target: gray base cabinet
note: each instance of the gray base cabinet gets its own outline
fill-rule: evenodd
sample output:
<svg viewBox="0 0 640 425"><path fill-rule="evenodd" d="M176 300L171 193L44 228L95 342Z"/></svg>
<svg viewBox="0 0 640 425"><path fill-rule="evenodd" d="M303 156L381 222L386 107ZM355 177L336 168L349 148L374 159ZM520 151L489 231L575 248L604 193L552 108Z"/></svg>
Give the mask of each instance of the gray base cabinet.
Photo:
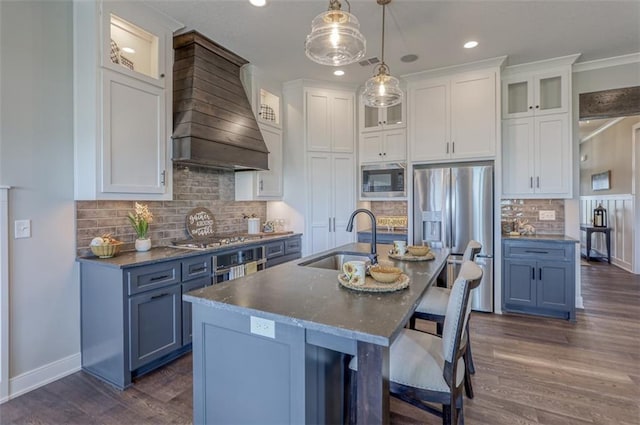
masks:
<svg viewBox="0 0 640 425"><path fill-rule="evenodd" d="M131 386L132 378L154 369L191 350L191 304L182 301L182 294L212 284L212 255L208 254L178 260L164 261L149 265L120 268L96 262L81 262L81 342L82 366L85 371L121 389Z"/></svg>
<svg viewBox="0 0 640 425"><path fill-rule="evenodd" d="M300 234L286 239L264 244L267 262L265 267L270 267L290 261L301 258L301 253L302 247L301 238Z"/></svg>
<svg viewBox="0 0 640 425"><path fill-rule="evenodd" d="M566 243L528 240L512 240L508 239L503 241L503 310L508 311L564 318L575 321L575 242L567 241Z"/></svg>

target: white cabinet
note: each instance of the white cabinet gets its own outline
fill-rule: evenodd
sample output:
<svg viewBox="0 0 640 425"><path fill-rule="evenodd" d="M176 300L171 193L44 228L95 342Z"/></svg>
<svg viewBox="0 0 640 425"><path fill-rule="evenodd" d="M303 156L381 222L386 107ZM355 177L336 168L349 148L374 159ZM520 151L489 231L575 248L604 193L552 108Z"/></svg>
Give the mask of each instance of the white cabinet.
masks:
<svg viewBox="0 0 640 425"><path fill-rule="evenodd" d="M163 200L172 198L171 182L172 173L170 136L172 131L171 107L173 50L172 45L173 32L183 26L140 3L108 2L88 2L80 0L74 2L74 103L75 199Z"/></svg>
<svg viewBox="0 0 640 425"><path fill-rule="evenodd" d="M359 111L359 115L360 131L363 132L406 127L406 123L404 118L405 108L404 103L402 102L398 104L390 107L383 108L371 107L361 104Z"/></svg>
<svg viewBox="0 0 640 425"><path fill-rule="evenodd" d="M354 149L354 93L319 89L305 89L305 134L307 150L321 152L333 152L352 153Z"/></svg>
<svg viewBox="0 0 640 425"><path fill-rule="evenodd" d="M321 153L310 152L307 157L308 171L309 196L310 200L307 229L311 254L336 247L353 241L353 233L345 231L348 220L355 207L355 180L354 176L355 162L352 154L341 154Z"/></svg>
<svg viewBox="0 0 640 425"><path fill-rule="evenodd" d="M565 67L542 72L514 74L502 80L502 92L503 118L506 119L536 116L568 112L569 92L568 84L570 69Z"/></svg>
<svg viewBox="0 0 640 425"><path fill-rule="evenodd" d="M414 82L409 84L408 92L410 157L412 161L426 161L494 158L497 138L497 128L496 72L492 69L459 74L447 77Z"/></svg>
<svg viewBox="0 0 640 425"><path fill-rule="evenodd" d="M254 65L246 65L241 70L241 79L257 120L262 135L269 152L268 159L268 170L262 171L236 171L235 176L235 201L264 200L281 200L283 195L283 136L281 110L281 89L279 84L268 79Z"/></svg>
<svg viewBox="0 0 640 425"><path fill-rule="evenodd" d="M244 171L235 173L235 201L261 200L281 200L283 193L283 149L282 130L267 125L259 124L260 129L269 153L268 158L268 165L269 169L265 171Z"/></svg>
<svg viewBox="0 0 640 425"><path fill-rule="evenodd" d="M406 161L406 129L399 129L397 130L391 130L362 133L360 137L360 163L369 163L393 161Z"/></svg>
<svg viewBox="0 0 640 425"><path fill-rule="evenodd" d="M507 197L544 198L571 198L571 165L569 138L569 121L568 114L556 114L538 117L503 120L503 195Z"/></svg>

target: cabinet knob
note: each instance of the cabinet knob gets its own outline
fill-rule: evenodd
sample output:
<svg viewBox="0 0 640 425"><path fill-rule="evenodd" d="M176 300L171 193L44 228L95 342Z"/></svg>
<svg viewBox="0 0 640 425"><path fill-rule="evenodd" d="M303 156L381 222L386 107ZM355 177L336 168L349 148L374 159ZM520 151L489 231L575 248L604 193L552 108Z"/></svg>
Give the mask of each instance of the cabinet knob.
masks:
<svg viewBox="0 0 640 425"><path fill-rule="evenodd" d="M165 76L165 75L163 72L161 75L160 73L160 78L164 78Z"/></svg>
<svg viewBox="0 0 640 425"><path fill-rule="evenodd" d="M378 125L381 125L383 123L380 121L379 120Z"/></svg>
<svg viewBox="0 0 640 425"><path fill-rule="evenodd" d="M383 125L384 124L388 123L385 121L387 120L383 121Z"/></svg>
<svg viewBox="0 0 640 425"><path fill-rule="evenodd" d="M379 153L379 156L382 156L382 153Z"/></svg>
<svg viewBox="0 0 640 425"><path fill-rule="evenodd" d="M536 109L539 109L540 106L538 105L536 105Z"/></svg>
<svg viewBox="0 0 640 425"><path fill-rule="evenodd" d="M383 152L383 156L386 156L386 151L384 154Z"/></svg>
<svg viewBox="0 0 640 425"><path fill-rule="evenodd" d="M533 109L533 106L529 106L529 109Z"/></svg>

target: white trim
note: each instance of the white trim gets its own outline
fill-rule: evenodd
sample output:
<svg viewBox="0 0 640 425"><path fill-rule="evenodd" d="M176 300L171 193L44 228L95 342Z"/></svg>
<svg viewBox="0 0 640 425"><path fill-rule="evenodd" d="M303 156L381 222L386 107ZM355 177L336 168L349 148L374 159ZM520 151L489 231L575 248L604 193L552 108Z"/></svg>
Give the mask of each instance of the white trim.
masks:
<svg viewBox="0 0 640 425"><path fill-rule="evenodd" d="M606 122L606 123L599 127L589 134L580 140L579 143L581 144L585 142L599 134L623 120L626 117L620 117Z"/></svg>
<svg viewBox="0 0 640 425"><path fill-rule="evenodd" d="M630 194L604 194L602 195L592 195L580 196L579 199L582 200L632 200L634 195Z"/></svg>
<svg viewBox="0 0 640 425"><path fill-rule="evenodd" d="M81 353L77 353L24 373L15 377L10 380L10 391L9 398L12 399L76 372L81 369Z"/></svg>
<svg viewBox="0 0 640 425"><path fill-rule="evenodd" d="M637 160L637 158L640 152L640 140L636 136L640 130L640 123L639 123L632 126L632 192L635 196L634 209L635 234L633 246L633 262L631 271L636 274L640 274L640 197L638 193L640 189L640 165Z"/></svg>
<svg viewBox="0 0 640 425"><path fill-rule="evenodd" d="M8 243L9 237L8 214L8 192L9 188L6 186L0 186L0 404L9 398L9 280Z"/></svg>
<svg viewBox="0 0 640 425"><path fill-rule="evenodd" d="M521 64L513 65L505 67L502 74L502 78L509 76L525 73L529 73L542 70L548 70L552 68L567 66L574 64L581 54L573 54L570 55Z"/></svg>
<svg viewBox="0 0 640 425"><path fill-rule="evenodd" d="M640 53L632 53L632 54L600 59L596 60L578 63L573 65L573 72L575 73L594 70L616 66L640 62Z"/></svg>
<svg viewBox="0 0 640 425"><path fill-rule="evenodd" d="M501 70L508 56L500 56L498 57L457 65L444 67L402 75L400 77L407 82L412 82L439 77L450 76L450 75L464 72L489 69L490 68L497 68ZM499 84L499 79L496 83Z"/></svg>

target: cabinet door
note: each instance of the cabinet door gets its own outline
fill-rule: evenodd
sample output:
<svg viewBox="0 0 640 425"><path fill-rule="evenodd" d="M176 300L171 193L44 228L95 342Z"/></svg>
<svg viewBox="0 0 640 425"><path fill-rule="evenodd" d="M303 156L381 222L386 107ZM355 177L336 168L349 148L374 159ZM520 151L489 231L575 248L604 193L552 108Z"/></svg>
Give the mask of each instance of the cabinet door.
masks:
<svg viewBox="0 0 640 425"><path fill-rule="evenodd" d="M508 196L515 195L534 194L534 128L532 119L528 118L522 119L512 119L503 121L503 139L502 143L503 151L503 194Z"/></svg>
<svg viewBox="0 0 640 425"><path fill-rule="evenodd" d="M571 187L570 182L572 169L569 154L571 142L568 137L568 129L569 121L567 113L534 118L535 132L535 152L534 156L535 170L535 193L559 197L571 197Z"/></svg>
<svg viewBox="0 0 640 425"><path fill-rule="evenodd" d="M354 151L354 140L355 136L354 123L354 96L350 93L336 94L332 96L331 109L331 148L332 152L351 153Z"/></svg>
<svg viewBox="0 0 640 425"><path fill-rule="evenodd" d="M361 109L360 117L361 127L361 131L380 130L382 123L382 119L380 114L381 108L371 107L362 104Z"/></svg>
<svg viewBox="0 0 640 425"><path fill-rule="evenodd" d="M360 148L360 162L377 162L383 160L383 132L377 131L378 132L364 133L361 135Z"/></svg>
<svg viewBox="0 0 640 425"><path fill-rule="evenodd" d="M554 261L537 261L537 268L538 279L537 288L537 303L538 307L567 311L571 310L574 302L573 297L573 292L569 286L573 284L572 273L572 269L573 263Z"/></svg>
<svg viewBox="0 0 640 425"><path fill-rule="evenodd" d="M383 149L383 159L386 161L405 161L407 157L406 152L406 130L402 129L398 130L389 130L384 132Z"/></svg>
<svg viewBox="0 0 640 425"><path fill-rule="evenodd" d="M281 130L271 128L262 124L260 127L266 146L269 151L268 160L268 164L269 170L257 172L257 196L262 197L277 198L282 197L283 179L283 153L282 148L283 144Z"/></svg>
<svg viewBox="0 0 640 425"><path fill-rule="evenodd" d="M308 254L313 254L331 248L330 235L330 231L332 227L333 207L332 203L333 199L333 191L331 171L331 154L311 153L308 156L309 189L308 193L309 199L309 213L306 219L308 220Z"/></svg>
<svg viewBox="0 0 640 425"><path fill-rule="evenodd" d="M166 106L164 91L160 88L121 74L103 69L103 116L102 171L101 192L120 193L161 194L165 192L166 160L167 144L164 125L165 110Z"/></svg>
<svg viewBox="0 0 640 425"><path fill-rule="evenodd" d="M305 123L307 146L307 150L312 151L329 152L331 149L331 134L330 111L330 98L328 94L317 91L306 91L305 102Z"/></svg>
<svg viewBox="0 0 640 425"><path fill-rule="evenodd" d="M505 304L536 307L537 292L535 270L536 262L527 260L504 259L504 300Z"/></svg>
<svg viewBox="0 0 640 425"><path fill-rule="evenodd" d="M171 287L163 288L133 296L129 298L129 332L130 370L134 370L173 351L181 346L182 321L181 312L181 287L179 284Z"/></svg>
<svg viewBox="0 0 640 425"><path fill-rule="evenodd" d="M449 149L450 133L449 84L448 80L438 80L421 83L410 90L409 109L411 116L410 142L411 146L411 156L413 161L423 161L450 158Z"/></svg>
<svg viewBox="0 0 640 425"><path fill-rule="evenodd" d="M182 346L192 343L192 306L190 302L182 301ZM210 275L199 279L184 283L182 283L182 294L211 285L212 283L212 279Z"/></svg>
<svg viewBox="0 0 640 425"><path fill-rule="evenodd" d="M496 101L495 72L483 72L456 76L451 83L451 156L459 159L489 157L495 156L496 136Z"/></svg>
<svg viewBox="0 0 640 425"><path fill-rule="evenodd" d="M533 76L534 96L533 112L537 116L568 112L568 99L569 95L568 84L569 72L565 70L553 70L546 73L537 74Z"/></svg>
<svg viewBox="0 0 640 425"><path fill-rule="evenodd" d="M533 115L533 111L534 93L532 79L529 75L521 75L502 79L502 118L508 119L528 117Z"/></svg>
<svg viewBox="0 0 640 425"><path fill-rule="evenodd" d="M382 121L385 128L390 129L397 127L403 127L406 125L404 117L404 107L403 102L390 107L380 109L384 116Z"/></svg>
<svg viewBox="0 0 640 425"><path fill-rule="evenodd" d="M349 218L355 207L355 164L353 155L344 155L335 154L332 159L332 175L333 213L333 225L332 227L333 243L332 247L343 245L354 241L354 232L347 232L346 228ZM317 189L314 186L313 190Z"/></svg>

